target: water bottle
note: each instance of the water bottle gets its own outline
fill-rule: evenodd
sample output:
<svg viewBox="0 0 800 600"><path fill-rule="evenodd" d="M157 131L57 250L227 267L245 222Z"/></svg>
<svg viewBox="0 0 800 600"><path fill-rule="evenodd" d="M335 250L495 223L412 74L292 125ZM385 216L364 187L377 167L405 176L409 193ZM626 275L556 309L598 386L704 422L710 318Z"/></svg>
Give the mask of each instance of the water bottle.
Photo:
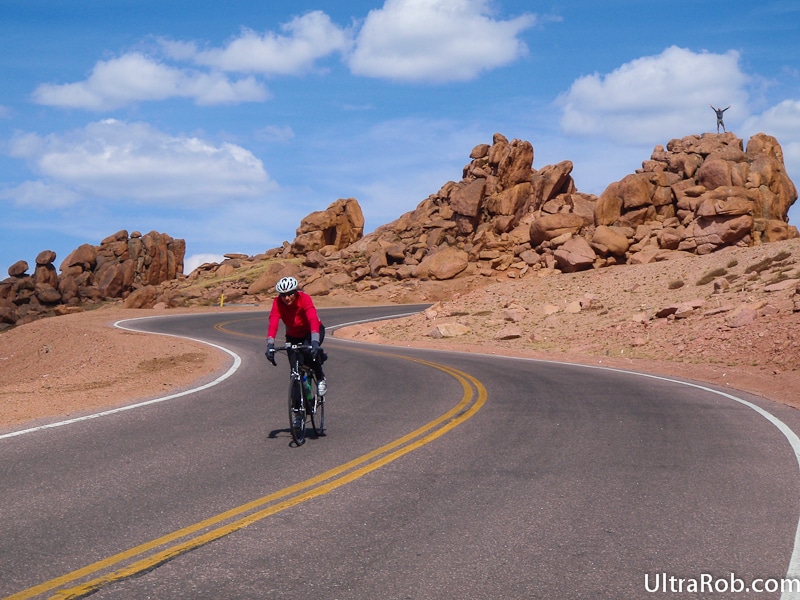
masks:
<svg viewBox="0 0 800 600"><path fill-rule="evenodd" d="M305 399L309 400L313 398L313 396L309 379L305 373L301 374L302 386Z"/></svg>

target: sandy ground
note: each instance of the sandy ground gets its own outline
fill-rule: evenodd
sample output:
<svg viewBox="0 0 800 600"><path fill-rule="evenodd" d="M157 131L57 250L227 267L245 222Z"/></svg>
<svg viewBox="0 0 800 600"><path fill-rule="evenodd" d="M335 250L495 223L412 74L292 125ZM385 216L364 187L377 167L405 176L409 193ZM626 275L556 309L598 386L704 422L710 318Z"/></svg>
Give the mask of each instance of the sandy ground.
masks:
<svg viewBox="0 0 800 600"><path fill-rule="evenodd" d="M5 428L44 419L72 417L179 390L224 370L231 359L219 351L199 343L178 338L125 331L114 327L116 321L165 313L155 311L125 310L113 305L95 310L43 319L0 333L0 427Z"/></svg>
<svg viewBox="0 0 800 600"><path fill-rule="evenodd" d="M682 377L750 392L800 408L800 312L794 311L800 277L800 239L753 248L731 249L708 255L646 265L614 267L575 274L531 271L519 280L502 275L492 280L440 282L401 282L364 294L357 303L420 302L446 297L424 313L398 320L355 326L335 332L339 336L376 343L461 350L609 366ZM110 305L99 309L37 321L0 333L0 427L6 430L97 411L172 392L221 373L229 365L229 357L208 346L177 338L124 331L112 326L121 319L182 312L214 311L229 314L233 307L174 311L128 310ZM352 297L319 297L317 306L354 305ZM728 287L715 293L713 279L727 279ZM658 318L659 311L672 314Z"/></svg>
<svg viewBox="0 0 800 600"><path fill-rule="evenodd" d="M734 248L707 255L645 265L616 267L575 274L554 275L543 272L515 281L500 281L436 304L425 313L400 320L352 327L337 334L371 342L509 355L608 366L686 378L749 392L800 408L800 239L752 248ZM725 277L729 287L715 292L714 280ZM452 337L439 337L455 324L462 333ZM656 316L661 311L669 313L677 305L676 313L660 318Z"/></svg>

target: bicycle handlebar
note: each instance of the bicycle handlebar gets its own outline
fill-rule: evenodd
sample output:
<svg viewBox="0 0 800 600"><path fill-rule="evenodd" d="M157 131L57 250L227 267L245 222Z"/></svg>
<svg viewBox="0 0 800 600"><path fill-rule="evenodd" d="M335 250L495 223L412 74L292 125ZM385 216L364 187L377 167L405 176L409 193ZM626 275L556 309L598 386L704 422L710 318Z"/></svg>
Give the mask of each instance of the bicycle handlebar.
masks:
<svg viewBox="0 0 800 600"><path fill-rule="evenodd" d="M290 350L296 351L299 350L312 350L313 346L309 344L293 344L287 343L282 347L276 347L273 349L277 352L280 351L284 351L288 352Z"/></svg>

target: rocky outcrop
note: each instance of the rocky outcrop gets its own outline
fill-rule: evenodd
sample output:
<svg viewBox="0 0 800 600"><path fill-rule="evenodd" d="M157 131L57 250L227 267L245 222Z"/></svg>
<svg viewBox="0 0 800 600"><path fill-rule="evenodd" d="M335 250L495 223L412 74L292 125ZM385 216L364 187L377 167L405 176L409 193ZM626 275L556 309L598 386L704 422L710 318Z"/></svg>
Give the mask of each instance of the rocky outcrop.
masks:
<svg viewBox="0 0 800 600"><path fill-rule="evenodd" d="M222 302L257 303L265 301L281 276L295 275L311 294L357 293L390 284L486 277L522 278L538 272L570 272L623 264L639 264L713 252L728 246L750 246L798 237L798 229L788 224L788 209L797 199L797 190L785 172L782 149L775 138L758 133L745 144L732 134L705 134L671 140L666 147L657 146L642 168L607 187L599 197L577 191L570 160L535 169L532 143L497 134L490 144L475 145L458 181L449 181L407 213L364 236L364 217L356 198L341 199L303 219L293 241L256 256L228 255L222 263L201 265L183 282L175 279L182 267L183 242L155 232L144 236L119 232L96 247L87 244L76 249L62 264L62 276L54 277L53 258L44 255L31 282L26 281L27 263L16 263L8 273L15 273L0 291L0 297L17 305L34 296L40 305L56 302L69 306L109 298L125 298L128 306L171 306Z"/></svg>
<svg viewBox="0 0 800 600"><path fill-rule="evenodd" d="M359 244L369 254L382 251L375 243L404 245L403 264L413 264L443 248L453 246L466 250L480 273L500 272L554 267L567 272L622 263L638 264L671 258L686 253L705 254L730 245L748 246L798 237L798 229L788 224L788 210L797 198L797 190L785 171L782 150L776 139L761 133L750 138L745 152L743 141L728 133L686 137L670 141L665 149L659 145L640 170L610 185L599 197L578 192L571 176L572 164L568 161L534 170L532 165L533 149L528 142L510 141L496 133L492 145L478 145L471 153L472 162L464 168L462 181L448 184L397 221L378 230Z"/></svg>
<svg viewBox="0 0 800 600"><path fill-rule="evenodd" d="M465 252L469 261L465 267L450 271L448 276L504 273L515 278L535 269L556 269L565 272L625 263L638 264L689 254L705 254L730 245L746 246L797 237L797 229L788 224L788 211L798 195L784 168L782 151L776 139L761 133L751 138L745 152L742 141L731 134L694 136L673 140L665 148L658 146L640 170L610 185L599 197L579 192L572 177L572 162L566 161L537 170L533 168L534 150L530 143L495 134L492 144L481 144L472 150L459 182L451 181L394 222L381 227L345 250L364 257L365 265L351 269L354 281L437 277L417 266L449 248Z"/></svg>
<svg viewBox="0 0 800 600"><path fill-rule="evenodd" d="M0 325L7 326L27 322L48 314L58 314L80 309L85 305L108 300L125 298L138 289L157 286L182 275L186 242L155 231L143 235L138 232L130 234L123 230L101 241L99 246L84 244L74 250L61 262L59 275L54 265L56 253L47 249L38 255L33 275L26 274L30 266L24 261L19 261L8 269L9 278L0 282Z"/></svg>
<svg viewBox="0 0 800 600"><path fill-rule="evenodd" d="M797 229L787 223L788 210L797 198L797 190L785 171L782 149L775 138L762 134L753 135L744 151L742 140L727 132L720 135L691 136L670 141L665 149L659 145L640 170L609 186L598 199L595 211L595 224L639 230L636 250L640 251L649 246L698 254L706 254L730 245L748 246L798 237Z"/></svg>
<svg viewBox="0 0 800 600"><path fill-rule="evenodd" d="M338 200L329 206L326 210L314 212L304 218L296 232L296 237L289 249L292 255L302 255L325 248L331 251L340 250L358 241L363 235L364 217L359 204L354 198Z"/></svg>
<svg viewBox="0 0 800 600"><path fill-rule="evenodd" d="M640 264L694 254L704 254L731 245L746 246L795 237L798 231L787 223L788 210L798 195L786 174L780 145L774 138L761 134L751 137L745 152L742 141L732 134L693 136L670 141L665 149L659 145L640 170L610 185L599 197L579 192L573 178L570 160L535 169L533 145L495 133L492 143L475 146L459 181L449 181L410 212L362 237L363 219L356 199L338 200L327 209L304 218L294 241L249 260L252 265L264 260L275 262L253 283L222 283L213 292L259 302L259 295L268 293L282 274L296 275L314 294L368 290L393 282L448 279L475 276L520 278L537 271L569 272L620 264ZM201 275L212 279L226 263L209 266Z"/></svg>

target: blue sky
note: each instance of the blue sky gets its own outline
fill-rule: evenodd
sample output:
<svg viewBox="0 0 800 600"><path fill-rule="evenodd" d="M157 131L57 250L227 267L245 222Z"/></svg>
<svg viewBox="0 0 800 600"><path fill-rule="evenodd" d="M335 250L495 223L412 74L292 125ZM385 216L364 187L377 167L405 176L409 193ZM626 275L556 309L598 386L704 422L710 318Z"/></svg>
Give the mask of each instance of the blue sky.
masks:
<svg viewBox="0 0 800 600"><path fill-rule="evenodd" d="M642 165L656 145L687 135L716 131L713 106L732 106L725 114L726 128L745 140L758 131L774 135L782 145L789 174L800 185L800 5L795 0L650 2L643 0L540 2L513 0L406 0L279 2L182 0L0 0L0 279L17 259L33 263L40 250L56 250L58 264L77 245L98 242L119 230L160 231L186 240L188 266L232 251L254 255L293 239L301 218L342 198L356 197L365 213L367 233L407 212L449 180L458 180L474 145L491 142L494 132L533 143L535 168L571 159L578 190L596 194ZM790 223L800 225L800 206L790 210Z"/></svg>

